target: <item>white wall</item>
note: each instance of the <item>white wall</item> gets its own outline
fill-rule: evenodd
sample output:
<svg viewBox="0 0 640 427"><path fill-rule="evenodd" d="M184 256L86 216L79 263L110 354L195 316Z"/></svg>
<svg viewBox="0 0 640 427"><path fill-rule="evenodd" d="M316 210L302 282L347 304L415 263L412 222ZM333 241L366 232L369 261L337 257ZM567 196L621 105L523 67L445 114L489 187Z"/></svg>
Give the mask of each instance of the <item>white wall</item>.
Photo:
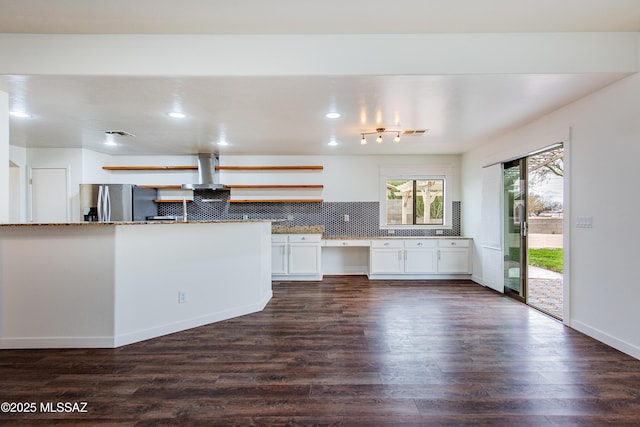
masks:
<svg viewBox="0 0 640 427"><path fill-rule="evenodd" d="M452 167L454 180L450 200L457 201L462 197L460 175L461 155L363 156L242 156L220 155L220 165L322 165L324 170L314 171L220 171L220 182L226 184L323 184L324 188L317 190L278 190L285 196L296 195L300 198L317 198L329 202L379 201L379 167L384 166L409 166L444 165ZM80 221L78 192L80 183L128 183L142 185L167 185L199 182L197 171L106 171L101 168L106 165L197 165L197 155L157 156L113 156L84 149L24 149L12 146L12 160L29 167L69 167L69 199L72 221ZM243 190L255 193L263 190ZM24 175L25 186L28 177ZM271 198L278 198L270 193Z"/></svg>
<svg viewBox="0 0 640 427"><path fill-rule="evenodd" d="M379 201L379 166L402 166L445 165L453 167L454 179L451 200L460 200L460 155L365 156L220 156L220 165L321 165L325 168L321 171L292 172L288 171L251 172L241 171L221 171L220 182L227 184L324 184L320 197L327 202L344 202Z"/></svg>
<svg viewBox="0 0 640 427"><path fill-rule="evenodd" d="M9 95L4 92L0 92L0 223L5 222L9 222L10 215L10 211L9 207L11 202L9 182L9 163L10 159L9 150Z"/></svg>
<svg viewBox="0 0 640 427"><path fill-rule="evenodd" d="M126 183L142 185L166 185L198 182L198 176L197 171L183 170L156 172L158 171L106 171L101 168L106 165L121 166L137 166L141 165L164 166L174 166L197 165L197 155L178 155L174 156L158 155L136 156L112 156L93 152L85 149L85 170L83 183Z"/></svg>
<svg viewBox="0 0 640 427"><path fill-rule="evenodd" d="M640 204L638 199L635 172L640 154L640 122L637 117L640 110L640 74L635 74L477 149L465 154L462 159L463 201L464 210L463 225L466 235L478 239L482 229L480 211L470 208L480 203L482 166L495 161L529 153L534 150L568 138L569 129L571 133L569 162L566 166L569 185L567 207L571 213L566 219L568 229L570 258L567 267L571 273L569 319L565 319L565 323L640 359L640 337L637 326L640 322L640 312L637 308L640 293L635 266L637 262L637 243L640 239L640 231L634 226ZM593 229L575 228L573 219L577 216L593 216ZM474 275L482 277L482 271L475 271L482 263L474 262Z"/></svg>

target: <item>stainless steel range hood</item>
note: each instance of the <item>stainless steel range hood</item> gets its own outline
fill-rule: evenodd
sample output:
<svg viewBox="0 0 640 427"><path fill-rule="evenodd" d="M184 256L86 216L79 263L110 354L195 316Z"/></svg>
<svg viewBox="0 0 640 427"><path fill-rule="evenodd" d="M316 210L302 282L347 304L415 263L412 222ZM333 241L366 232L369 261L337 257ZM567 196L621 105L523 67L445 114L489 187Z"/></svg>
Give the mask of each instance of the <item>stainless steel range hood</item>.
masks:
<svg viewBox="0 0 640 427"><path fill-rule="evenodd" d="M198 165L199 183L195 184L183 184L182 189L210 189L214 190L227 189L224 185L218 183L219 179L219 174L216 168L219 162L219 159L217 155L210 153L198 153Z"/></svg>

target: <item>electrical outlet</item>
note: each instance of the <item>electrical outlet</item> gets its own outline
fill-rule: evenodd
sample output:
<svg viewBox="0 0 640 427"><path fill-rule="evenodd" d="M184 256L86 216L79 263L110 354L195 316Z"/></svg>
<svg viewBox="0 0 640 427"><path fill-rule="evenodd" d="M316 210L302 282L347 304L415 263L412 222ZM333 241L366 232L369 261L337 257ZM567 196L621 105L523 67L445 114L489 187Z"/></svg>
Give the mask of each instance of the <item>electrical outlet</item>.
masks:
<svg viewBox="0 0 640 427"><path fill-rule="evenodd" d="M444 234L444 230L438 229L435 232L436 235L442 235Z"/></svg>
<svg viewBox="0 0 640 427"><path fill-rule="evenodd" d="M248 220L248 215L246 214L243 215L243 220Z"/></svg>
<svg viewBox="0 0 640 427"><path fill-rule="evenodd" d="M388 234L392 235L395 234L395 230L393 229L388 229Z"/></svg>
<svg viewBox="0 0 640 427"><path fill-rule="evenodd" d="M178 291L178 303L182 304L183 303L187 303L188 301L187 291L183 290L179 290L181 291Z"/></svg>
<svg viewBox="0 0 640 427"><path fill-rule="evenodd" d="M287 216L287 220L292 221L294 218L295 217L291 214L290 214Z"/></svg>
<svg viewBox="0 0 640 427"><path fill-rule="evenodd" d="M344 221L347 222L351 219L350 218L348 214L344 214Z"/></svg>

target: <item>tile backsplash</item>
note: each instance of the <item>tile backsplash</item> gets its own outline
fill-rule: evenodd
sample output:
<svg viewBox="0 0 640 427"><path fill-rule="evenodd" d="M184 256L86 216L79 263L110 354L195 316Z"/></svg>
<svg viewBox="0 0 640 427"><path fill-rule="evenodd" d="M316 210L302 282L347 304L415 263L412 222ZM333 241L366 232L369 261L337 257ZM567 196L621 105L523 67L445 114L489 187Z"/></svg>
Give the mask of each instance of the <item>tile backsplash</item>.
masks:
<svg viewBox="0 0 640 427"><path fill-rule="evenodd" d="M246 216L250 219L270 219L293 218L277 224L282 225L324 225L326 236L384 236L389 235L388 230L379 228L379 202L330 202L308 203L293 202L261 203L228 203L229 191L197 190L194 194L194 201L188 203L187 212L189 220L211 220L242 219ZM453 201L453 229L443 229L443 236L460 236L461 205L459 201ZM160 203L158 207L158 215L182 215L183 203ZM393 236L435 236L435 229L421 230L396 229ZM349 215L349 221L344 221L344 215Z"/></svg>

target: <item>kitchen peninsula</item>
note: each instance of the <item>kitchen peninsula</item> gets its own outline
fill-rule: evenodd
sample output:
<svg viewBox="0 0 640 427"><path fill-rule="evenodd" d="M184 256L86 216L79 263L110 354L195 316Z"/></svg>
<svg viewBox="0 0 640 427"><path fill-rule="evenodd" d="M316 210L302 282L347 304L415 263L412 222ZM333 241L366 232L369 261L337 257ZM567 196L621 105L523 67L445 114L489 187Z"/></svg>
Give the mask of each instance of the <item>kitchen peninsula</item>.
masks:
<svg viewBox="0 0 640 427"><path fill-rule="evenodd" d="M239 221L96 223L38 224L0 224L0 348L112 348L263 310L272 297L270 255L271 220L245 220Z"/></svg>

